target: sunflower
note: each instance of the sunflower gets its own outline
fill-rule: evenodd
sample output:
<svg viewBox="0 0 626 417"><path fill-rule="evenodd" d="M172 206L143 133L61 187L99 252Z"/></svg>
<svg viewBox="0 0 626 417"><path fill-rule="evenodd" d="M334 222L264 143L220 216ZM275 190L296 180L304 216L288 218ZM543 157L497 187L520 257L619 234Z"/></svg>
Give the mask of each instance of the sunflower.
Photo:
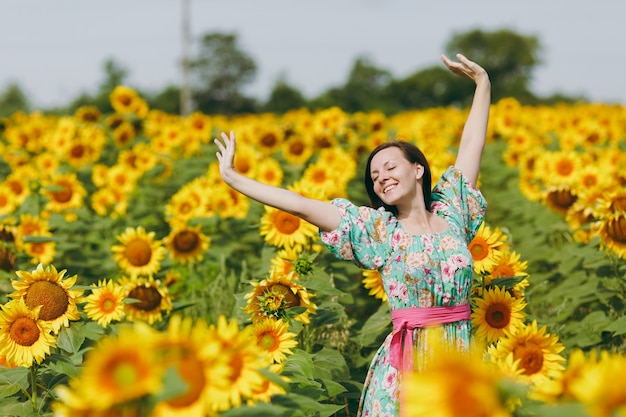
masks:
<svg viewBox="0 0 626 417"><path fill-rule="evenodd" d="M482 297L474 297L475 304L471 316L475 336L480 339L485 339L487 343L492 343L504 336L505 332L510 332L524 324L525 314L523 310L527 304L521 299L515 299L511 295L505 288L501 288L496 286L485 291Z"/></svg>
<svg viewBox="0 0 626 417"><path fill-rule="evenodd" d="M13 192L9 186L5 184L0 184L0 216L12 214L17 207L17 201Z"/></svg>
<svg viewBox="0 0 626 417"><path fill-rule="evenodd" d="M23 250L24 241L28 240L28 236L51 236L49 224L46 220L38 216L34 216L28 213L20 215L16 229L15 240L16 246L19 250ZM50 262L41 262L45 264Z"/></svg>
<svg viewBox="0 0 626 417"><path fill-rule="evenodd" d="M285 361L288 354L292 354L291 348L297 347L298 343L295 339L297 334L288 331L288 323L282 320L270 319L264 319L253 324L252 331L258 346L267 353L271 363L280 363Z"/></svg>
<svg viewBox="0 0 626 417"><path fill-rule="evenodd" d="M112 132L113 141L117 147L123 148L128 146L132 143L135 138L137 133L135 128L131 122L124 121L114 128Z"/></svg>
<svg viewBox="0 0 626 417"><path fill-rule="evenodd" d="M285 389L280 385L264 377L264 379L260 387L253 390L252 398L248 402L249 405L254 405L255 402L265 402L269 403L274 395L286 394ZM285 364L283 363L270 364L269 371L277 375L280 375ZM281 375L280 378L286 385L289 381L289 378Z"/></svg>
<svg viewBox="0 0 626 417"><path fill-rule="evenodd" d="M291 164L300 166L305 164L311 157L313 150L309 140L305 139L302 135L294 135L284 141L281 145L282 154L286 161Z"/></svg>
<svg viewBox="0 0 626 417"><path fill-rule="evenodd" d="M70 384L71 388L88 404L97 410L104 410L120 404L159 392L162 386L163 364L153 348L154 340L157 336L156 332L147 325L133 324L135 325L122 327L117 336L110 336L100 339L93 350L88 352L82 366L81 372L78 379L71 379Z"/></svg>
<svg viewBox="0 0 626 417"><path fill-rule="evenodd" d="M294 273L287 275L283 275L273 271L269 278L257 283L253 282L254 289L243 297L248 300L244 311L252 315L253 323L266 318L285 319L288 317L288 309L295 307L306 307L305 311L293 318L306 324L310 323L309 314L315 314L317 306L310 301L311 296L304 286L298 284L293 281Z"/></svg>
<svg viewBox="0 0 626 417"><path fill-rule="evenodd" d="M298 257L300 253L294 248L283 248L277 252L277 253L271 261L271 266L272 270L279 274L287 275L295 271L295 264Z"/></svg>
<svg viewBox="0 0 626 417"><path fill-rule="evenodd" d="M517 327L513 332L505 332L505 336L499 339L497 343L489 347L488 354L496 359L503 359L512 352L514 361L519 361L518 363L523 379L531 383L536 383L546 378L551 378L558 374L564 369L563 364L566 360L559 354L564 348L557 336L553 336L546 332L546 326L538 328L537 322L534 320L529 324Z"/></svg>
<svg viewBox="0 0 626 417"><path fill-rule="evenodd" d="M91 207L95 213L101 216L109 216L112 218L118 218L125 215L128 207L128 203L127 194L121 192L117 189L112 187L104 187L94 192L91 196Z"/></svg>
<svg viewBox="0 0 626 417"><path fill-rule="evenodd" d="M301 181L308 184L310 188L318 190L325 199L332 196L339 196L344 194L344 185L342 181L339 181L334 172L336 168L330 165L321 163L312 163L304 171L301 178Z"/></svg>
<svg viewBox="0 0 626 417"><path fill-rule="evenodd" d="M546 205L551 209L562 216L566 216L570 208L573 206L577 199L576 191L570 185L561 185L559 186L551 186L544 191L544 200Z"/></svg>
<svg viewBox="0 0 626 417"><path fill-rule="evenodd" d="M382 277L379 271L375 270L365 270L361 272L363 277L362 282L367 290L369 288L369 295L379 299L383 302L387 302L388 300L387 295L384 289Z"/></svg>
<svg viewBox="0 0 626 417"><path fill-rule="evenodd" d="M202 261L205 252L209 250L210 239L202 233L199 225L194 227L189 226L185 226L173 229L168 236L164 237L164 244L169 250L171 258L180 261L183 265L190 261Z"/></svg>
<svg viewBox="0 0 626 417"><path fill-rule="evenodd" d="M622 352L614 353L602 351L599 360L587 365L581 375L571 383L571 391L579 402L583 404L591 416L596 417L623 416L626 411L626 392L622 383L626 370L626 357Z"/></svg>
<svg viewBox="0 0 626 417"><path fill-rule="evenodd" d="M10 294L11 298L24 300L27 308L34 309L40 306L39 319L49 323L56 333L63 326L68 327L70 320L80 320L80 315L76 303L84 290L71 289L77 279L76 275L63 279L66 269L59 272L51 265L45 268L40 263L33 272L21 271L15 271L20 280L12 280L12 285L16 291Z"/></svg>
<svg viewBox="0 0 626 417"><path fill-rule="evenodd" d="M170 199L166 204L165 209L165 215L169 223L179 224L182 225L195 218L201 216L204 211L207 204L206 199L202 191L203 185L200 179L196 179L180 188Z"/></svg>
<svg viewBox="0 0 626 417"><path fill-rule="evenodd" d="M155 233L151 232L147 233L141 225L136 228L129 227L117 237L121 244L112 246L114 257L120 268L133 277L141 275L151 276L158 272L161 267L160 263L164 256L166 251L161 242L154 239Z"/></svg>
<svg viewBox="0 0 626 417"><path fill-rule="evenodd" d="M56 254L56 242L52 240L48 241L39 241L22 243L20 248L26 255L31 256L30 263L35 265L40 264L51 264ZM43 234L39 237L44 238L52 235L48 234Z"/></svg>
<svg viewBox="0 0 626 417"><path fill-rule="evenodd" d="M315 239L317 235L317 227L294 215L272 207L266 206L265 213L261 219L260 235L264 237L266 242L271 245L279 247L293 247L297 245L306 246L310 240Z"/></svg>
<svg viewBox="0 0 626 417"><path fill-rule="evenodd" d="M201 112L197 111L190 114L185 120L185 125L193 135L196 138L202 142L207 142L211 137L212 129L212 125L211 120L208 116Z"/></svg>
<svg viewBox="0 0 626 417"><path fill-rule="evenodd" d="M275 125L273 124L267 123L261 125L258 131L253 134L254 138L255 144L261 151L265 155L271 155L279 148L285 137L284 131Z"/></svg>
<svg viewBox="0 0 626 417"><path fill-rule="evenodd" d="M82 207L83 203L83 199L86 194L86 190L77 178L74 173L56 175L45 185L44 190L45 195L50 199L46 204L46 209L55 212L61 212L67 209L76 209Z"/></svg>
<svg viewBox="0 0 626 417"><path fill-rule="evenodd" d="M133 321L144 321L151 325L162 320L164 313L169 313L172 309L172 298L166 286L162 284L160 280L156 280L152 277L122 277L118 279L117 285L124 289L124 313L128 320Z"/></svg>
<svg viewBox="0 0 626 417"><path fill-rule="evenodd" d="M274 159L269 157L262 160L258 163L257 170L257 180L264 183L275 186L280 186L282 183L284 174L281 165Z"/></svg>
<svg viewBox="0 0 626 417"><path fill-rule="evenodd" d="M543 174L545 178L549 179L550 184L559 185L571 184L576 181L576 175L577 173L583 165L582 156L574 151L564 150L552 152L546 152L542 154L543 164L546 170Z"/></svg>
<svg viewBox="0 0 626 417"><path fill-rule="evenodd" d="M87 106L82 106L77 109L75 113L75 118L81 122L90 123L98 122L102 116L102 115L98 107L89 105Z"/></svg>
<svg viewBox="0 0 626 417"><path fill-rule="evenodd" d="M256 174L258 165L258 161L261 159L259 154L255 149L248 145L243 144L237 146L237 154L234 160L234 166L237 171L241 174L252 178L256 178Z"/></svg>
<svg viewBox="0 0 626 417"><path fill-rule="evenodd" d="M621 212L609 216L600 222L600 226L599 231L601 239L601 246L607 248L621 258L626 260L626 212Z"/></svg>
<svg viewBox="0 0 626 417"><path fill-rule="evenodd" d="M221 392L212 397L215 401L215 410L222 411L240 406L245 398L250 398L254 396L255 391L260 390L264 382L264 378L259 371L267 365L261 349L253 341L252 329L248 326L241 331L235 319L229 321L222 314L218 319L216 324L210 327L210 331L214 332L216 338L221 344L220 352L227 357L230 369L227 395L222 397Z"/></svg>
<svg viewBox="0 0 626 417"><path fill-rule="evenodd" d="M120 85L114 88L110 95L110 103L115 111L120 114L133 114L140 110L142 100L134 89Z"/></svg>
<svg viewBox="0 0 626 417"><path fill-rule="evenodd" d="M581 349L577 348L572 350L568 358L566 369L561 373L550 379L545 379L536 384L529 396L530 398L553 404L561 400L571 400L577 398L576 392L577 384L580 388L580 384L585 382L583 377L589 369L593 367L597 362L597 355L592 350L587 357ZM585 383L584 387L585 391L587 387Z"/></svg>
<svg viewBox="0 0 626 417"><path fill-rule="evenodd" d="M124 315L124 296L125 292L123 287L114 284L112 280L99 280L97 285L92 284L91 294L82 299L85 303L84 310L88 318L97 322L101 326L106 328L112 321L119 321L123 319Z"/></svg>
<svg viewBox="0 0 626 417"><path fill-rule="evenodd" d="M93 138L88 137L74 138L65 151L65 159L70 166L77 170L93 162L98 159L100 153L98 148L94 144Z"/></svg>
<svg viewBox="0 0 626 417"><path fill-rule="evenodd" d="M191 318L175 315L170 319L166 330L154 346L165 366L176 369L179 378L186 384L186 390L182 393L167 400L159 402L150 416L155 417L201 417L213 415L213 409L217 406L211 394L218 393L217 398L224 398L228 395L231 371L228 354L224 354L220 340L214 329L209 329L204 321L199 320L194 324Z"/></svg>
<svg viewBox="0 0 626 417"><path fill-rule="evenodd" d="M136 170L130 169L126 166L122 165L114 165L107 170L107 179L106 183L108 187L115 189L119 192L126 194L130 194L136 187L137 182L140 177L140 173Z"/></svg>
<svg viewBox="0 0 626 417"><path fill-rule="evenodd" d="M486 282L489 286L492 279L515 277L523 279L519 282L509 289L512 295L517 298L522 298L524 293L525 288L529 285L528 274L525 272L527 268L527 261L520 261L520 254L510 250L508 248L503 250L490 272L490 275L486 277Z"/></svg>
<svg viewBox="0 0 626 417"><path fill-rule="evenodd" d="M484 223L482 223L474 238L470 243L468 247L473 259L474 265L474 271L477 273L483 273L488 272L492 269L506 244L507 237L496 227L492 232L491 228Z"/></svg>
<svg viewBox="0 0 626 417"><path fill-rule="evenodd" d="M13 195L16 206L20 206L26 199L31 193L29 186L29 179L24 169L17 171L15 171L9 175L6 179L3 184L9 187L9 188L13 193Z"/></svg>
<svg viewBox="0 0 626 417"><path fill-rule="evenodd" d="M50 352L50 348L55 346L56 340L52 333L52 324L38 318L40 307L30 310L22 298L21 298L4 304L0 312L0 356L4 356L8 366L18 366L31 367L34 361L40 363Z"/></svg>
<svg viewBox="0 0 626 417"><path fill-rule="evenodd" d="M453 416L476 417L488 416L497 417L510 417L505 401L501 397L500 384L501 376L497 371L496 367L484 362L476 353L472 352L465 354L452 350L448 350L438 347L435 354L423 371L419 372L410 372L403 375L400 396L402 415L409 417L444 417Z"/></svg>

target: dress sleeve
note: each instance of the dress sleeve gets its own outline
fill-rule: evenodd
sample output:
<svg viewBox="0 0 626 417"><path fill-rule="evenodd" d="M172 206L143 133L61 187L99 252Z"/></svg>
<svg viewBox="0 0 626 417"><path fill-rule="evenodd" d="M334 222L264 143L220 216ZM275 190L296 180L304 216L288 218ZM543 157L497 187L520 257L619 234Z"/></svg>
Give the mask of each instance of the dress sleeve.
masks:
<svg viewBox="0 0 626 417"><path fill-rule="evenodd" d="M458 168L450 166L442 175L433 190L431 208L433 212L441 213L457 226L461 235L466 238L468 244L473 239L484 219L487 207L487 203L482 193L471 184Z"/></svg>
<svg viewBox="0 0 626 417"><path fill-rule="evenodd" d="M381 208L377 210L369 207L357 206L345 199L338 198L331 201L332 204L338 207L341 215L341 222L337 229L329 231L320 231L321 240L335 256L341 259L353 261L359 267L372 270L379 269L389 257L391 250L389 243L390 232L389 228L395 219L392 214Z"/></svg>

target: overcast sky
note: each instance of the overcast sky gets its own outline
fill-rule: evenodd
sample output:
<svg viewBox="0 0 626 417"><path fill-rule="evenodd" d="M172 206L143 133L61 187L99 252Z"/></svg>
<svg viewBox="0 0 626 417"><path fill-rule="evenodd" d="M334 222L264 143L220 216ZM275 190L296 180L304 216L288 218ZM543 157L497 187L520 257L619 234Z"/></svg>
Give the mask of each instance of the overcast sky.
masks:
<svg viewBox="0 0 626 417"><path fill-rule="evenodd" d="M405 77L422 68L440 64L439 56L454 33L477 29L488 31L509 28L523 35L537 35L542 45L542 65L535 70L532 89L541 96L557 92L585 96L595 101L626 104L626 0L434 0L190 0L192 37L197 40L207 32L237 33L240 48L250 55L259 67L256 78L246 91L264 101L280 75L311 99L330 87L344 84L355 58L366 55L377 67L390 71L395 78ZM179 84L181 79L179 63L182 55L181 0L4 0L0 7L0 93L11 82L17 82L35 106L65 105L81 92L94 93L104 77L103 63L111 57L130 73L126 84L152 92L159 91L169 84Z"/></svg>

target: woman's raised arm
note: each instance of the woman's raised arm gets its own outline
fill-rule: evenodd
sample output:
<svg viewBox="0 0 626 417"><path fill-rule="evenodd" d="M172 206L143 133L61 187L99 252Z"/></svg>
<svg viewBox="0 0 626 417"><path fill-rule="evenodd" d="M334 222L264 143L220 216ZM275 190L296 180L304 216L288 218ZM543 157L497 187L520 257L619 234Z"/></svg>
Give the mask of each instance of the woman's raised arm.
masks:
<svg viewBox="0 0 626 417"><path fill-rule="evenodd" d="M471 108L462 133L455 165L474 186L478 177L483 149L485 145L491 101L491 86L488 74L483 68L461 54L457 54L458 62L454 62L442 55L442 60L451 71L458 75L470 78L476 83L476 87Z"/></svg>
<svg viewBox="0 0 626 417"><path fill-rule="evenodd" d="M265 184L247 177L237 172L234 166L234 161L236 146L235 134L231 130L230 134L222 132L222 140L217 139L213 140L220 150L216 153L219 163L219 167L222 178L230 187L252 199L266 205L274 207L297 216L322 229L327 231L336 229L340 224L341 220L339 209L328 202L308 198L286 189Z"/></svg>

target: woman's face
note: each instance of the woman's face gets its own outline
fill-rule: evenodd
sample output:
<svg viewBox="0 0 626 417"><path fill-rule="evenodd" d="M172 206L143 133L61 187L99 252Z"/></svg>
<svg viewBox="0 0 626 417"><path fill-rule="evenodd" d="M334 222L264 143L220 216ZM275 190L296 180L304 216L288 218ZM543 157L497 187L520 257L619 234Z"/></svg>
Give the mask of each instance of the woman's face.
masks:
<svg viewBox="0 0 626 417"><path fill-rule="evenodd" d="M397 147L393 146L384 149L375 154L371 161L370 169L370 173L373 183L373 189L377 196L387 205L394 206L406 199L413 199L417 194L417 182L423 173L423 169L420 164L408 162L402 150Z"/></svg>

